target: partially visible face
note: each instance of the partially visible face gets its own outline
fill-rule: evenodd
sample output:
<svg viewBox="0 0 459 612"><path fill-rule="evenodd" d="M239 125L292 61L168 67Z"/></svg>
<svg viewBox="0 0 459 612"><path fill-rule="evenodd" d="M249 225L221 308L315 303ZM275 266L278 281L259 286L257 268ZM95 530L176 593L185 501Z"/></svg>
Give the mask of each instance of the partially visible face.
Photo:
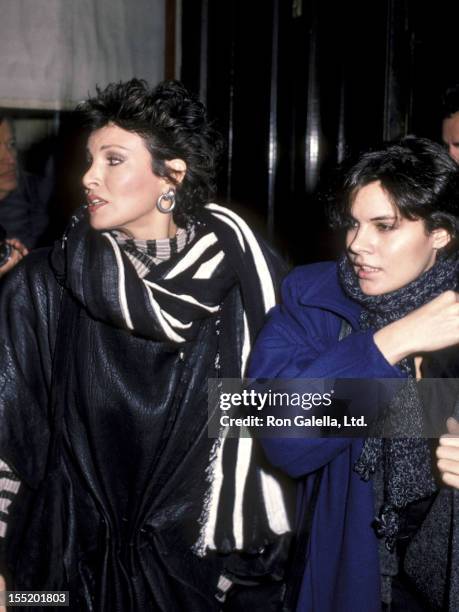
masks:
<svg viewBox="0 0 459 612"><path fill-rule="evenodd" d="M17 173L16 150L15 142L13 132L10 124L7 120L3 120L0 124L0 200L5 197L17 187Z"/></svg>
<svg viewBox="0 0 459 612"><path fill-rule="evenodd" d="M459 112L457 112L450 117L444 119L442 126L442 138L444 143L447 147L450 156L459 164Z"/></svg>
<svg viewBox="0 0 459 612"><path fill-rule="evenodd" d="M352 225L346 236L346 245L348 256L358 277L361 290L368 295L380 295L399 289L417 278L434 264L438 248L444 247L450 238L445 230L435 230L428 234L423 220L412 220L402 217L378 181L362 187L357 193L351 208Z"/></svg>
<svg viewBox="0 0 459 612"><path fill-rule="evenodd" d="M153 173L151 155L140 136L114 125L108 125L91 133L88 142L88 154L90 166L83 178L83 183L88 193L88 210L90 214L90 225L97 230L120 229L135 238L154 238L159 212L156 208L156 202L160 195L166 192L169 186L166 181Z"/></svg>

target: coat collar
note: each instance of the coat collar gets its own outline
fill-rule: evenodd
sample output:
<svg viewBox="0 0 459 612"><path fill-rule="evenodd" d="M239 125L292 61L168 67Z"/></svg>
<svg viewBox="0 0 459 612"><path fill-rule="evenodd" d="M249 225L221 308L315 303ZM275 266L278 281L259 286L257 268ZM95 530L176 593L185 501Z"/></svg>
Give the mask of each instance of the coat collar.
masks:
<svg viewBox="0 0 459 612"><path fill-rule="evenodd" d="M314 307L327 310L345 319L355 328L359 328L359 316L361 312L361 306L349 298L342 289L338 279L338 270L336 262L323 262L307 267L311 269L312 274L308 274L307 282L302 282L302 290L299 294L299 301L303 306Z"/></svg>

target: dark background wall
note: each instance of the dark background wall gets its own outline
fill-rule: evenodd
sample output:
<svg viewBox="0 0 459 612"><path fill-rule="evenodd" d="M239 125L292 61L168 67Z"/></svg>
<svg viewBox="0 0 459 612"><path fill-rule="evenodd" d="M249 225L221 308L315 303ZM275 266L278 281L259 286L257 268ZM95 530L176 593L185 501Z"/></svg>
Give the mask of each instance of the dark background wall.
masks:
<svg viewBox="0 0 459 612"><path fill-rule="evenodd" d="M326 185L332 169L345 158L386 140L413 133L438 140L440 133L440 98L445 86L459 81L458 42L459 2L438 0L433 4L407 0L353 0L349 2L326 0L182 0L182 81L199 94L228 142L219 180L219 200L241 208L272 237L296 264L334 256L337 246L327 228L322 205L317 197L319 187Z"/></svg>

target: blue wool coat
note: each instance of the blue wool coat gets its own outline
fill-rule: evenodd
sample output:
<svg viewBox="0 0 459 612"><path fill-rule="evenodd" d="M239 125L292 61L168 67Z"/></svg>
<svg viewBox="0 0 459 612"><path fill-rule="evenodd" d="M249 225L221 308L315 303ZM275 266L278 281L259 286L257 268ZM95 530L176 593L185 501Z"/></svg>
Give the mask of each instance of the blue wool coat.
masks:
<svg viewBox="0 0 459 612"><path fill-rule="evenodd" d="M299 480L298 521L305 515L312 487L312 473L324 466L312 527L309 555L304 574L297 610L303 612L381 612L379 564L376 537L371 526L374 515L373 485L363 480L352 470L362 448L362 440L341 438L331 439L270 438L263 441L266 454L273 464ZM250 378L404 378L399 369L390 365L374 343L372 330L360 331L358 323L360 307L345 296L338 282L336 263L324 262L294 269L283 282L282 304L273 310L254 347L249 370ZM352 326L353 333L338 341L343 318Z"/></svg>

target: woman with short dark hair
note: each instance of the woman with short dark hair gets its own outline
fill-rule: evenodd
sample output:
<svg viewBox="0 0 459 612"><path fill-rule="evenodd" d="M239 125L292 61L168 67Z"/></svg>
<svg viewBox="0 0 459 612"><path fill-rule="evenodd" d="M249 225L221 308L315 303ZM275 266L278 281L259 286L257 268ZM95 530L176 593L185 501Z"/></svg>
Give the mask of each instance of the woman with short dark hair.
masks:
<svg viewBox="0 0 459 612"><path fill-rule="evenodd" d="M301 561L305 566L298 587L298 611L350 612L457 610L459 604L454 565L456 535L449 531L454 502L451 491L443 489L434 469L435 464L425 433L425 424L436 412L446 432L446 417L454 412L455 395L420 392L415 381L420 378L451 376L459 342L458 255L459 169L440 146L425 139L411 137L361 156L347 173L341 190L330 206L333 226L345 229L346 249L338 263L324 262L295 269L283 283L283 304L275 309L254 346L249 373L251 377L350 379L408 379L387 405L382 406L378 423L389 426L389 438L318 438L263 440L265 450L272 463L299 479L303 491L298 529L301 534L310 525L310 536Z"/></svg>
<svg viewBox="0 0 459 612"><path fill-rule="evenodd" d="M272 572L263 560L289 530L282 493L269 468L260 466L252 440L213 440L208 437L207 379L242 376L250 345L274 301L277 264L241 218L229 209L208 202L215 190L215 173L220 141L207 119L203 105L178 82L164 82L151 90L144 81L135 80L110 85L78 108L88 129L88 169L83 178L87 201L85 208L76 213L63 239L49 252L34 252L6 281L0 299L0 358L2 375L0 403L0 459L11 502L0 516L0 536L6 532L6 559L11 576L9 588L19 590L69 590L72 610L220 610L226 599L230 609L239 609L238 596L244 595L244 606L277 609L282 585L266 579Z"/></svg>

